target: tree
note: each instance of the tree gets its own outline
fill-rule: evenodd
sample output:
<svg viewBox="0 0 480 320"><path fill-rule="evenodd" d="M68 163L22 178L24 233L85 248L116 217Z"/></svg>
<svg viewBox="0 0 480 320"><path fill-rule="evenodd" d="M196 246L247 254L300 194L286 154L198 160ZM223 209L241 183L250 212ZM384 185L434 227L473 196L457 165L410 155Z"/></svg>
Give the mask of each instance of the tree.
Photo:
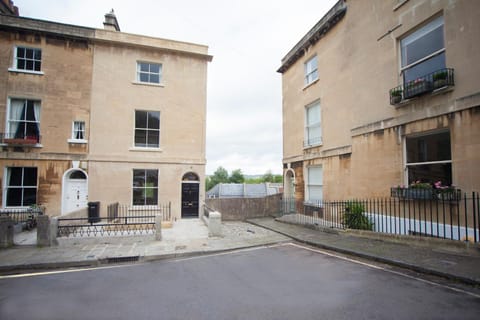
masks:
<svg viewBox="0 0 480 320"><path fill-rule="evenodd" d="M229 178L229 182L232 183L244 183L245 179L243 174L241 171L241 169L233 170Z"/></svg>
<svg viewBox="0 0 480 320"><path fill-rule="evenodd" d="M274 177L271 171L269 170L270 171L266 171L268 172L264 174L262 178L263 182L274 182Z"/></svg>
<svg viewBox="0 0 480 320"><path fill-rule="evenodd" d="M206 188L207 192L209 190L219 183L228 183L229 181L228 171L224 168L220 166L217 169L212 176L206 179Z"/></svg>

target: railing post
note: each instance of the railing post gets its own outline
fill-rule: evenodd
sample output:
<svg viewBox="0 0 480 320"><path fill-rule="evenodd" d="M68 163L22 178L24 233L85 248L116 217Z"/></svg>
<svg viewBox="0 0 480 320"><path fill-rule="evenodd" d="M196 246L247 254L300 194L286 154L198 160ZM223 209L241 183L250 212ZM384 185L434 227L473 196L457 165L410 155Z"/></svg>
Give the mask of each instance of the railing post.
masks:
<svg viewBox="0 0 480 320"><path fill-rule="evenodd" d="M8 216L0 216L0 248L7 248L14 245L14 224L12 219Z"/></svg>
<svg viewBox="0 0 480 320"><path fill-rule="evenodd" d="M52 219L46 215L41 215L37 217L37 246L51 246L57 244L57 239L58 221L56 218Z"/></svg>
<svg viewBox="0 0 480 320"><path fill-rule="evenodd" d="M155 240L160 241L162 240L161 226L162 222L162 216L160 215L156 215L155 218Z"/></svg>

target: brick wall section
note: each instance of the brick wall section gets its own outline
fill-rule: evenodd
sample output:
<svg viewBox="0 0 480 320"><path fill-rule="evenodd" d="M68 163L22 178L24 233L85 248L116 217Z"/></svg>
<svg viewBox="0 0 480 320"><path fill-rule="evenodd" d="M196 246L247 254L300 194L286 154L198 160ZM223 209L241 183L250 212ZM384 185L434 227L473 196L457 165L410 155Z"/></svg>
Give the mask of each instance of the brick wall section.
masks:
<svg viewBox="0 0 480 320"><path fill-rule="evenodd" d="M269 196L262 198L234 198L212 199L206 199L206 205L210 208L222 213L222 221L242 221L251 218L273 216L277 215L280 211L280 206L282 197L281 193L276 195Z"/></svg>

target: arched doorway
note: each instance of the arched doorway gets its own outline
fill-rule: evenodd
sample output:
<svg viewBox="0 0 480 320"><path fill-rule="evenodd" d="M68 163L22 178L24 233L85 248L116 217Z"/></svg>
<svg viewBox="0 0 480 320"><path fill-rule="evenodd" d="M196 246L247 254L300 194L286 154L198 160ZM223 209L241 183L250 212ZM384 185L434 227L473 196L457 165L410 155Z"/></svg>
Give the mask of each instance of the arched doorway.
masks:
<svg viewBox="0 0 480 320"><path fill-rule="evenodd" d="M63 176L62 191L62 215L63 215L76 210L87 207L88 201L88 176L83 170L76 168L65 171Z"/></svg>
<svg viewBox="0 0 480 320"><path fill-rule="evenodd" d="M288 213L294 213L295 211L295 174L293 170L292 169L288 169L285 173L284 184L284 201L285 205L284 210Z"/></svg>
<svg viewBox="0 0 480 320"><path fill-rule="evenodd" d="M199 189L200 183L198 175L192 172L187 172L182 178L182 197L181 201L182 205L181 214L182 218L198 218L199 214Z"/></svg>

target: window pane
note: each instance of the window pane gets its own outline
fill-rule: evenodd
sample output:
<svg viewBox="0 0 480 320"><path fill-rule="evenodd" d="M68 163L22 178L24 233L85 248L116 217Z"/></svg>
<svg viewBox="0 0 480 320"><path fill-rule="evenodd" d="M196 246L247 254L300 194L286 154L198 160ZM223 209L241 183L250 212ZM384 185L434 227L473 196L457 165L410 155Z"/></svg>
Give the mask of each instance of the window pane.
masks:
<svg viewBox="0 0 480 320"><path fill-rule="evenodd" d="M322 185L323 183L322 171L322 167L310 167L312 168L308 168L308 184L311 185Z"/></svg>
<svg viewBox="0 0 480 320"><path fill-rule="evenodd" d="M37 61L34 63L34 70L36 71L40 71L41 69L41 62Z"/></svg>
<svg viewBox="0 0 480 320"><path fill-rule="evenodd" d="M310 125L321 122L320 121L320 106L321 105L317 104L313 106L312 106L307 109L307 125Z"/></svg>
<svg viewBox="0 0 480 320"><path fill-rule="evenodd" d="M321 186L309 186L309 200L314 201L322 201L323 199L323 191L322 193L323 187Z"/></svg>
<svg viewBox="0 0 480 320"><path fill-rule="evenodd" d="M6 206L21 206L22 193L22 189L20 188L9 188L8 187L7 192Z"/></svg>
<svg viewBox="0 0 480 320"><path fill-rule="evenodd" d="M434 164L422 165L408 166L408 180L409 184L410 184L416 181L434 183L438 181L441 181L443 185L452 185L452 167L451 163L445 163L443 164Z"/></svg>
<svg viewBox="0 0 480 320"><path fill-rule="evenodd" d="M22 48L18 47L17 50L17 57L19 57L24 58L25 56L25 48Z"/></svg>
<svg viewBox="0 0 480 320"><path fill-rule="evenodd" d="M37 184L37 168L24 168L24 174L23 185L26 186L36 186Z"/></svg>
<svg viewBox="0 0 480 320"><path fill-rule="evenodd" d="M156 170L146 170L147 178L147 187L158 187L158 171Z"/></svg>
<svg viewBox="0 0 480 320"><path fill-rule="evenodd" d="M146 147L147 141L147 131L145 130L141 130L137 129L136 131L135 129L135 146L142 147Z"/></svg>
<svg viewBox="0 0 480 320"><path fill-rule="evenodd" d="M148 128L147 123L147 119L148 113L144 111L136 111L135 114L135 128Z"/></svg>
<svg viewBox="0 0 480 320"><path fill-rule="evenodd" d="M145 184L145 170L134 170L133 173L133 187L143 187Z"/></svg>
<svg viewBox="0 0 480 320"><path fill-rule="evenodd" d="M33 59L34 57L34 50L32 49L28 49L24 50L26 51L26 58L29 59Z"/></svg>
<svg viewBox="0 0 480 320"><path fill-rule="evenodd" d="M308 140L309 144L320 143L321 141L321 127L319 126L316 126L308 128Z"/></svg>
<svg viewBox="0 0 480 320"><path fill-rule="evenodd" d="M160 79L159 75L155 74L150 74L150 81L148 82L155 83L160 83Z"/></svg>
<svg viewBox="0 0 480 320"><path fill-rule="evenodd" d="M440 54L435 56L427 60L408 69L404 70L404 81L405 83L419 78L436 71L442 69L446 68L445 53Z"/></svg>
<svg viewBox="0 0 480 320"><path fill-rule="evenodd" d="M149 130L151 131L148 131L147 143L148 147L159 147L159 131L153 130Z"/></svg>
<svg viewBox="0 0 480 320"><path fill-rule="evenodd" d="M151 129L159 129L160 125L160 112L148 112L148 128Z"/></svg>
<svg viewBox="0 0 480 320"><path fill-rule="evenodd" d="M450 132L444 132L442 133L429 135L418 137L406 138L407 158L407 163L429 162L436 161L451 160Z"/></svg>
<svg viewBox="0 0 480 320"><path fill-rule="evenodd" d="M86 180L87 178L85 174L81 171L75 171L71 173L69 178L72 179L77 179Z"/></svg>
<svg viewBox="0 0 480 320"><path fill-rule="evenodd" d="M24 188L23 205L24 206L29 206L35 204L36 204L36 188Z"/></svg>
<svg viewBox="0 0 480 320"><path fill-rule="evenodd" d="M21 59L18 59L17 62L17 69L25 69L25 60Z"/></svg>
<svg viewBox="0 0 480 320"><path fill-rule="evenodd" d="M26 60L26 68L24 69L29 70L33 70L33 61L31 60Z"/></svg>
<svg viewBox="0 0 480 320"><path fill-rule="evenodd" d="M140 189L134 188L133 191L133 205L144 205L145 203L145 198L144 189Z"/></svg>
<svg viewBox="0 0 480 320"><path fill-rule="evenodd" d="M22 184L22 180L23 168L19 167L12 167L7 170L9 170L10 178L8 184L8 186L21 186Z"/></svg>
<svg viewBox="0 0 480 320"><path fill-rule="evenodd" d="M443 31L443 26L440 26L426 34L414 41L410 43L402 45L403 53L403 66L408 65L425 57L443 48L444 48Z"/></svg>
<svg viewBox="0 0 480 320"><path fill-rule="evenodd" d="M149 65L146 63L139 63L140 68L138 69L143 72L148 72L149 70Z"/></svg>
<svg viewBox="0 0 480 320"><path fill-rule="evenodd" d="M157 73L157 75L160 71L160 65L158 64L150 64L150 72L153 73Z"/></svg>
<svg viewBox="0 0 480 320"><path fill-rule="evenodd" d="M140 73L139 76L139 81L144 82L148 82L149 76L148 78L148 74L144 73Z"/></svg>
<svg viewBox="0 0 480 320"><path fill-rule="evenodd" d="M157 205L158 201L158 189L146 189L145 192L145 204L148 205Z"/></svg>
<svg viewBox="0 0 480 320"><path fill-rule="evenodd" d="M37 60L41 60L41 50L35 50L35 57L33 57Z"/></svg>

